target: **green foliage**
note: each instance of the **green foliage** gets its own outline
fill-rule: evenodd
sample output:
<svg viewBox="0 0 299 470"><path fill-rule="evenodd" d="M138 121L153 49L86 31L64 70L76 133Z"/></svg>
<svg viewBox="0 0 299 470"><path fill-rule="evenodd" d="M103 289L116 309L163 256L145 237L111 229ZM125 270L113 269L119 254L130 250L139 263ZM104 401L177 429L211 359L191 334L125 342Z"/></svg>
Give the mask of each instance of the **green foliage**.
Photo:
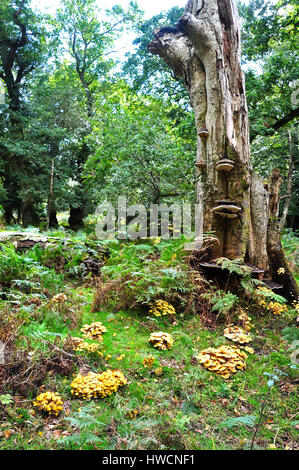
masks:
<svg viewBox="0 0 299 470"><path fill-rule="evenodd" d="M217 264L219 264L223 270L224 269L225 269L232 273L236 274L242 277L246 277L250 276L250 268L244 265L243 261L241 259L237 259L231 260L227 258L222 257L217 259Z"/></svg>
<svg viewBox="0 0 299 470"><path fill-rule="evenodd" d="M121 82L110 87L110 97L100 97L95 106L97 111L94 118L94 134L91 139L92 145L96 150L89 158L86 165L86 182L89 187L95 187L96 199L101 200L108 200L115 203L119 195L126 196L130 203L141 203L147 205L151 203L174 202L178 199L186 201L194 199L194 189L195 176L193 171L195 147L195 134L193 140L180 137L176 128L175 119L167 117L165 110L174 110L178 106L169 104L155 98L138 96L126 85Z"/></svg>
<svg viewBox="0 0 299 470"><path fill-rule="evenodd" d="M269 301L277 302L283 304L285 304L287 301L284 297L280 295L273 292L272 290L268 289L258 289L255 291L255 295L258 297L262 297L268 300Z"/></svg>
<svg viewBox="0 0 299 470"><path fill-rule="evenodd" d="M233 274L240 278L240 284L244 290L251 291L249 292L254 293L257 284L260 282L252 278L251 274L251 270L248 266L244 265L243 260L237 259L231 260L223 257L217 259L217 263L222 267L220 268L227 270L231 274Z"/></svg>
<svg viewBox="0 0 299 470"><path fill-rule="evenodd" d="M122 304L122 298L124 303L121 307L129 306L132 308L141 307L149 304L158 298L162 298L170 302L180 300L182 303L182 307L187 304L188 297L190 297L194 289L190 277L190 271L183 254L184 240L169 241L165 240L155 245L150 243L136 244L125 244L115 243L109 247L111 253L109 259L106 264L102 269L103 281L108 283L112 280L109 292L109 297Z"/></svg>
<svg viewBox="0 0 299 470"><path fill-rule="evenodd" d="M9 394L3 394L5 395L0 395L0 401L2 405L9 405L14 402L13 397Z"/></svg>
<svg viewBox="0 0 299 470"><path fill-rule="evenodd" d="M252 427L254 426L256 421L256 417L251 415L244 415L246 416L242 416L234 418L230 418L220 424L221 429L222 428L231 429L237 427L243 426Z"/></svg>
<svg viewBox="0 0 299 470"><path fill-rule="evenodd" d="M242 21L243 58L246 63L246 86L251 126L251 139L259 135L272 135L278 129L289 122L293 122L298 113L298 107L291 102L291 96L293 92L292 83L298 79L298 56L297 52L298 46L298 23L296 19L298 15L298 4L294 1L280 1L272 3L265 0L252 0L248 3L239 3L239 10ZM263 148L263 144L259 144L259 148Z"/></svg>
<svg viewBox="0 0 299 470"><path fill-rule="evenodd" d="M282 244L285 254L292 269L295 274L299 274L299 245L298 232L295 232L291 229L285 229L282 235ZM294 189L295 191L295 201L299 201L299 194L297 194L297 185ZM295 212L295 208L291 208L292 212Z"/></svg>
<svg viewBox="0 0 299 470"><path fill-rule="evenodd" d="M137 35L133 42L136 51L127 53L127 60L123 67L123 73L129 80L135 90L142 90L146 95L153 94L164 97L170 94L172 102L179 102L187 107L188 99L185 87L182 82L175 79L172 75L168 66L156 56L149 54L147 49L148 43L154 38L154 34L160 27L174 26L183 14L183 8L174 7L169 10L158 14L147 20L137 23L136 31Z"/></svg>
<svg viewBox="0 0 299 470"><path fill-rule="evenodd" d="M57 290L63 285L63 276L57 275L53 269L50 269L42 265L42 263L38 262L34 251L22 254L16 252L14 245L1 245L0 268L0 283L5 290L4 295L8 297L11 302L19 298L18 292L20 291L28 294L31 293L39 293L44 289L48 289L55 292ZM6 289L10 287L14 287L10 292Z"/></svg>
<svg viewBox="0 0 299 470"><path fill-rule="evenodd" d="M75 450L81 450L88 449L92 446L102 443L102 438L98 435L105 424L101 422L102 421L95 416L95 408L93 404L84 406L80 412L73 413L72 417L66 417L65 419L76 431L72 433L72 434L61 439L57 442L65 449Z"/></svg>
<svg viewBox="0 0 299 470"><path fill-rule="evenodd" d="M212 311L215 311L226 316L233 308L234 307L238 305L239 301L239 297L229 292L225 292L220 290L218 291L217 291L213 294L208 294L210 300L213 306L212 307Z"/></svg>
<svg viewBox="0 0 299 470"><path fill-rule="evenodd" d="M14 279L23 279L25 278L30 267L28 264L28 259L17 254L13 245L9 246L1 244L0 247L1 252L0 259L0 283L5 286L9 286Z"/></svg>
<svg viewBox="0 0 299 470"><path fill-rule="evenodd" d="M298 341L299 343L299 331L297 326L291 326L284 328L282 331L282 337L290 344L294 342L294 341Z"/></svg>

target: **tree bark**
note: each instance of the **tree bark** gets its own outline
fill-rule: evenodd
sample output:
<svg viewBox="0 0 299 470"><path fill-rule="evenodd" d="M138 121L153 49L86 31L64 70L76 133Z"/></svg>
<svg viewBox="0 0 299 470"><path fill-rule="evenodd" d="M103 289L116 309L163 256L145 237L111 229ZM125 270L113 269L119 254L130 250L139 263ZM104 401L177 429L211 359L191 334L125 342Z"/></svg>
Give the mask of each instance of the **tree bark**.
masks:
<svg viewBox="0 0 299 470"><path fill-rule="evenodd" d="M262 179L252 171L250 158L249 125L244 76L241 70L241 49L239 17L234 0L190 0L185 8L185 12L175 27L162 28L155 32L155 38L148 46L149 52L160 56L171 68L177 78L182 78L189 93L191 105L194 111L196 129L198 133L196 166L197 178L197 197L203 212L196 215L203 218L204 232L213 232L218 240L211 251L211 258L223 257L246 260L270 274L268 234L268 225L270 210L270 194L264 187Z"/></svg>
<svg viewBox="0 0 299 470"><path fill-rule="evenodd" d="M286 194L284 197L286 200L280 221L280 227L281 231L282 231L285 225L290 205L291 200L292 186L292 180L295 166L293 158L293 147L292 134L291 130L288 130L289 152L289 165L288 176Z"/></svg>
<svg viewBox="0 0 299 470"><path fill-rule="evenodd" d="M278 217L279 211L279 192L282 179L280 172L277 170L273 170L268 183L270 198L270 202L269 206L270 210L267 235L267 249L269 260L269 266L272 277L272 281L282 285L282 290L281 294L291 303L295 301L299 298L299 291L298 286L289 267L281 245L280 229L281 225Z"/></svg>
<svg viewBox="0 0 299 470"><path fill-rule="evenodd" d="M70 209L70 215L68 219L68 221L70 228L74 231L76 231L84 227L84 219L85 215L84 213L84 209L80 207L75 207L71 206Z"/></svg>

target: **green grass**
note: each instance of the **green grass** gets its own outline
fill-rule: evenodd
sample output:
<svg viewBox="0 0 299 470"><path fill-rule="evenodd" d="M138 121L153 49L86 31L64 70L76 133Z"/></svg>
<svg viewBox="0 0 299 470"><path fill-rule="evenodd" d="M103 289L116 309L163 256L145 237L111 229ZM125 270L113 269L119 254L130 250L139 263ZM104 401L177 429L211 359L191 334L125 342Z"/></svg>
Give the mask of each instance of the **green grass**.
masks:
<svg viewBox="0 0 299 470"><path fill-rule="evenodd" d="M48 271L53 277L46 290L42 282L39 290L24 292L23 285L5 288L6 296L9 291L12 297L2 300L1 334L18 331L13 344L24 357L33 351L36 362L45 363L54 351L64 362L67 357L61 353L68 335L80 336L80 328L86 323L101 321L109 330L103 335L103 356L75 354L91 371L100 372L109 369L121 369L129 382L112 396L105 399L86 401L72 398L70 386L73 374L58 372L51 369L44 375L41 386L29 387L26 394L15 392L8 387L3 390L3 395L11 395L10 400L0 395L0 449L189 449L248 449L260 414L262 403L268 391L268 374L284 372L271 389L254 448L267 449L274 445L277 449L298 448L298 408L295 391L298 373L291 366L292 343L298 339L298 329L293 322L297 312L290 311L282 317L275 317L268 314L261 316L253 303L247 303L254 327L252 331L254 354L248 354L246 371L238 373L226 380L204 369L195 358L198 353L208 347L217 347L230 342L223 337L225 315L220 316L217 326L210 328L204 326L199 315L179 310L174 320L147 317L147 304L136 302L133 309L117 311L115 301L96 312L91 312L95 287L90 281L70 282ZM179 254L180 247L177 241L174 247L178 256L174 257L167 242L160 250L162 258L151 258L154 266L141 262L144 255L141 248L134 252L134 247L117 247L107 265L113 275L122 280L122 262L130 274L130 257L133 265L138 265L140 276L149 275L141 283L142 289L147 289L147 282L155 288L149 296L155 298L160 277L155 278L159 266L167 270L162 277L167 280L170 268L179 271L184 260ZM33 408L33 399L43 390L53 390L60 394L64 402L64 411L57 417L48 417ZM158 351L149 344L149 335L156 330L170 333L174 340L173 349L165 351ZM19 278L40 281L40 274L45 275L45 268L34 264L34 278L32 270ZM67 301L59 307L51 302L51 297L59 291L67 294ZM152 368L146 368L141 361L150 354L156 359ZM175 290L167 282L164 298L171 298ZM157 248L151 247L145 249L151 257ZM40 298L40 305L35 305L30 302L36 297ZM180 295L183 300L189 294L181 289ZM74 362L74 374L78 373L79 363ZM162 367L162 375L157 375L154 370ZM135 418L129 416L134 409L138 412ZM146 300L146 292L141 292L140 299ZM18 258L12 252L10 256L18 262ZM134 290L139 282L137 274ZM125 358L117 360L123 353ZM239 306L234 303L232 310Z"/></svg>
<svg viewBox="0 0 299 470"><path fill-rule="evenodd" d="M223 326L210 330L204 328L198 316L177 318L175 324L158 319L151 319L135 313L106 311L90 313L90 304L92 300L92 290L80 288L79 302L83 297L87 303L81 311L82 316L76 329L70 332L74 335L78 334L81 326L92 321L101 321L109 330L104 335L104 359L89 359L90 368L95 371L120 368L128 379L128 384L110 398L88 402L72 399L70 392L70 379L53 374L47 377L45 388L59 392L65 403L65 412L58 418L45 418L38 412L32 413L31 397L18 403L16 397L13 405L6 405L7 417L1 426L1 432L12 431L11 435L1 442L1 449L53 449L58 448L111 449L236 449L249 447L253 429L251 424L234 424L234 418L251 416L258 417L262 401L267 391L267 379L264 373L287 367L290 361L287 349L288 345L280 335L281 320L253 318L255 325L259 320L264 326L253 332L256 338L257 352L247 358L247 370L237 374L227 381L205 370L193 358L200 350L210 346L218 346L225 343L222 333ZM286 445L295 446L296 432L296 400L293 392L281 391L282 383L272 389L257 442L258 448L266 448L275 441L277 448L283 449ZM166 351L158 351L149 344L148 339L151 332L160 330L169 332L174 339L173 349ZM80 429L78 408L87 413L97 422L94 430ZM142 363L143 358L149 355L155 356L155 367L162 366L163 376L156 376L153 369L145 368ZM45 332L45 322L36 321L24 327L23 334L27 336L34 332ZM50 322L46 330L66 335L69 330ZM138 411L137 417L131 420L127 414L134 409ZM292 387L293 372L283 380ZM73 418L77 424L77 429L68 421ZM122 354L126 354L122 362L116 359ZM89 436L96 436L95 441Z"/></svg>

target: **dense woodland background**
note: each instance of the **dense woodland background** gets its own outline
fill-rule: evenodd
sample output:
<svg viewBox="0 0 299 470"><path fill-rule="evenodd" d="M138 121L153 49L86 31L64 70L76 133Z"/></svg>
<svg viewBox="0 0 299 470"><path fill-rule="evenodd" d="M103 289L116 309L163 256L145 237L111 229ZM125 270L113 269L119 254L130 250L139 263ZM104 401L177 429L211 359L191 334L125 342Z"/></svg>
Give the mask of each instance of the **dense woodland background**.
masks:
<svg viewBox="0 0 299 470"><path fill-rule="evenodd" d="M193 118L186 91L182 83L174 78L168 68L160 59L149 54L147 48L155 30L162 26L175 24L184 9L174 8L146 20L134 1L126 12L117 5L106 11L99 11L95 0L63 1L54 16L43 15L31 8L29 0L12 1L6 0L1 3L0 60L0 75L5 91L5 103L0 105L0 203L5 224L42 227L48 226L57 228L57 214L69 211L68 226L75 231L83 226L83 218L94 212L97 204L106 198L114 202L119 194L127 196L130 202L155 203L194 200L196 138ZM284 177L280 210L289 205L287 227L298 228L298 136L296 119L298 115L298 53L298 7L295 1L268 2L260 0L238 5L242 21L243 49L243 68L246 74L247 95L251 126L251 149L254 168L266 178L274 167L280 169ZM130 52L123 56L116 50L127 32L134 33L135 39Z"/></svg>
<svg viewBox="0 0 299 470"><path fill-rule="evenodd" d="M1 0L0 7L0 433L0 449L141 450L172 450L265 449L298 450L298 343L299 302L295 297L284 299L281 282L289 269L299 281L299 170L298 135L299 85L298 74L298 1L251 0L238 4L242 24L243 46L242 64L245 73L250 122L252 165L265 181L275 167L282 173L283 181L279 197L279 215L269 219L280 224L284 257L275 268L276 282L265 283L264 271L240 259L219 258L208 264L195 253L185 251L185 239L150 237L145 240L98 240L95 233L95 207L105 199L115 204L119 195L126 196L129 203L153 203L196 202L196 130L187 91L160 58L149 53L148 45L160 27L172 29L184 11L176 7L147 19L133 0L127 10L117 5L100 12L97 0L63 0L55 15L43 14L32 8L30 0ZM123 54L121 42L131 36L136 37L128 53Z"/></svg>

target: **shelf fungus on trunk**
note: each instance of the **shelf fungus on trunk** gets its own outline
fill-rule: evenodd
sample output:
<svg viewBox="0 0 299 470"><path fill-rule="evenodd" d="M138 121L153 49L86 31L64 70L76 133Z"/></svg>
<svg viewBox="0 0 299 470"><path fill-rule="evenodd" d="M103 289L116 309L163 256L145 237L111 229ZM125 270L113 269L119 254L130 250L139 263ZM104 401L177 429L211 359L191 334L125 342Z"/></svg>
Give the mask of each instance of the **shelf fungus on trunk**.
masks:
<svg viewBox="0 0 299 470"><path fill-rule="evenodd" d="M239 212L241 212L241 207L239 207L236 203L232 201L223 200L221 201L215 201L216 205L212 210L213 213L222 217L232 219L237 218Z"/></svg>
<svg viewBox="0 0 299 470"><path fill-rule="evenodd" d="M234 167L234 161L229 159L224 158L220 160L216 163L216 170L219 171L230 172Z"/></svg>
<svg viewBox="0 0 299 470"><path fill-rule="evenodd" d="M201 161L196 162L195 164L196 168L197 168L201 171L205 170L206 166L205 162L201 160Z"/></svg>
<svg viewBox="0 0 299 470"><path fill-rule="evenodd" d="M199 128L198 135L201 139L205 140L207 139L209 135L209 131L205 128L201 128L200 130Z"/></svg>

